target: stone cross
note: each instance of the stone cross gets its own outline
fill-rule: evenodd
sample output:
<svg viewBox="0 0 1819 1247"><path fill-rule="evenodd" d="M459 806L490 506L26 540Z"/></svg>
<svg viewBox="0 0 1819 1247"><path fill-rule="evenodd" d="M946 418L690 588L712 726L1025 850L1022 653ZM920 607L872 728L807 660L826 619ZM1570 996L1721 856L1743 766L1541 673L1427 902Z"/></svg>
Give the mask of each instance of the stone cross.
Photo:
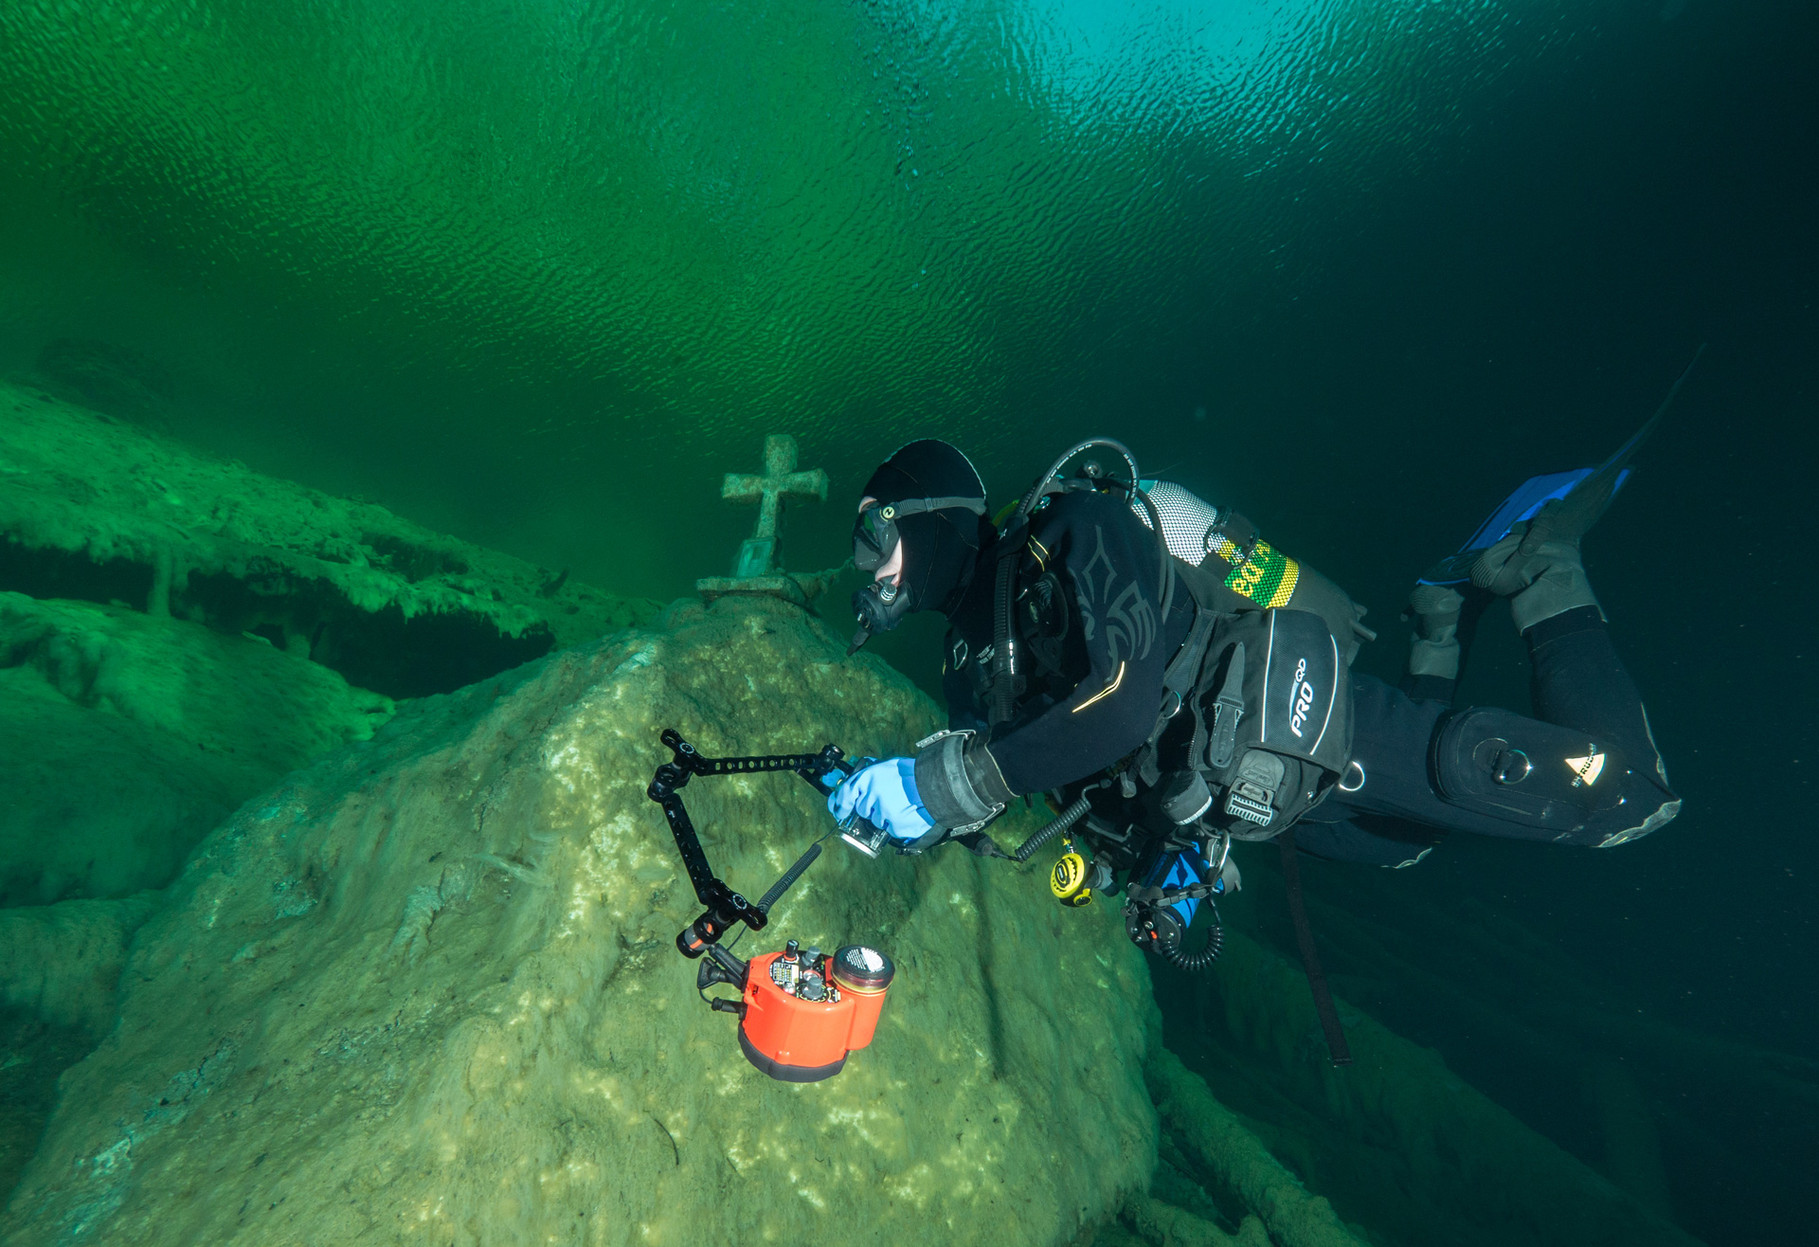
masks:
<svg viewBox="0 0 1819 1247"><path fill-rule="evenodd" d="M698 579L697 590L706 599L738 593L783 597L806 606L809 595L801 579L782 574L778 532L787 498L827 499L828 479L823 470L796 471L798 451L795 439L787 434L766 437L763 474L725 474L721 497L730 501L759 503L759 516L753 536L743 541L731 576Z"/></svg>
<svg viewBox="0 0 1819 1247"><path fill-rule="evenodd" d="M763 475L727 473L723 480L722 498L729 501L758 501L760 510L754 535L743 542L733 573L735 579L766 576L781 570L778 530L785 500L792 497L826 500L829 480L823 470L797 471L798 449L794 437L787 435L769 435L765 442Z"/></svg>

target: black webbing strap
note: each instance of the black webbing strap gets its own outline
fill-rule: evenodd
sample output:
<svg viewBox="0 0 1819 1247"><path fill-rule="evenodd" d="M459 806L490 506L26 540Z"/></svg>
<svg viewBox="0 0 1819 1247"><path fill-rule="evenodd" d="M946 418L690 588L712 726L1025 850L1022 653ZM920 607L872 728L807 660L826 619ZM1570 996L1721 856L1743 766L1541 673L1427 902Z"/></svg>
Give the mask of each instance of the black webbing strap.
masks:
<svg viewBox="0 0 1819 1247"><path fill-rule="evenodd" d="M1136 904L1150 904L1158 906L1168 906L1183 900L1221 899L1224 894L1219 879L1178 888L1168 889L1157 887L1131 887L1126 889L1127 899Z"/></svg>
<svg viewBox="0 0 1819 1247"><path fill-rule="evenodd" d="M983 497L959 496L942 496L905 499L883 505L890 518L894 518L946 509L965 509L979 515L984 515L988 508Z"/></svg>
<svg viewBox="0 0 1819 1247"><path fill-rule="evenodd" d="M1173 708L1161 719L1164 724L1180 706L1197 683L1216 620L1214 613L1209 610L1200 610L1181 646L1165 670L1163 682L1163 693L1173 697ZM1160 723L1150 739L1154 741L1161 733L1162 727Z"/></svg>
<svg viewBox="0 0 1819 1247"><path fill-rule="evenodd" d="M1283 874L1291 917L1307 977L1333 1066L1338 1067L1353 1063L1337 1011L1320 963L1302 896L1293 828L1280 832L1277 838L1281 847Z"/></svg>
<svg viewBox="0 0 1819 1247"><path fill-rule="evenodd" d="M1186 705L1199 677L1216 621L1215 613L1202 607L1198 609L1188 634L1166 668L1162 684L1162 700L1155 725L1138 753L1136 771L1145 784L1154 785L1160 777L1157 761L1157 743L1177 713ZM1197 706L1192 709L1195 724L1193 746L1189 756L1196 758L1202 731Z"/></svg>
<svg viewBox="0 0 1819 1247"><path fill-rule="evenodd" d="M1244 711L1243 691L1246 651L1242 641L1235 643L1225 676L1216 694L1214 723L1206 754L1208 765L1217 770L1222 770L1232 762L1236 747L1238 722ZM1193 745L1197 750L1201 743L1197 734Z"/></svg>
<svg viewBox="0 0 1819 1247"><path fill-rule="evenodd" d="M990 666L990 725L994 728L1009 721L1013 714L1018 690L1015 678L1015 643L1012 623L1017 567L1028 544L1027 524L1013 547L1008 534L1000 539L995 570L993 650Z"/></svg>

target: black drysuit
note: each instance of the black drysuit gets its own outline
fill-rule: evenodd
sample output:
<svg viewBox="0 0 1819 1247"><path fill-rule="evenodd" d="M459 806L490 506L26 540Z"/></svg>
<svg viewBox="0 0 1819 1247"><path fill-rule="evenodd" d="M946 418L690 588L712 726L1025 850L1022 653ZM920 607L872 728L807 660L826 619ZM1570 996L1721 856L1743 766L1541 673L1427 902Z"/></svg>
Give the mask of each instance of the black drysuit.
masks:
<svg viewBox="0 0 1819 1247"><path fill-rule="evenodd" d="M1019 665L1031 678L1011 720L992 734L987 748L1009 788L1016 794L1042 793L1091 776L1142 746L1156 725L1164 670L1190 628L1195 607L1184 589L1178 589L1166 621L1161 616L1161 556L1154 535L1123 500L1100 492L1064 493L1034 517L1020 582L1052 572L1065 604L1063 635L1045 652L1028 643ZM1563 836L1534 824L1459 807L1441 796L1431 764L1432 746L1451 709L1445 700L1418 700L1369 676L1352 675L1356 772L1296 824L1298 847L1323 857L1392 866L1411 864L1449 830L1549 841ZM1592 734L1624 759L1622 801L1566 839L1581 844L1617 843L1665 823L1676 812L1636 688L1618 659L1595 607L1544 620L1529 631L1535 711L1541 720ZM950 620L943 674L951 727L984 730L993 629L995 550L988 547Z"/></svg>
<svg viewBox="0 0 1819 1247"><path fill-rule="evenodd" d="M1192 623L1193 604L1184 589L1176 594L1166 621L1161 618L1161 554L1155 537L1122 500L1097 492L1066 493L1032 516L1024 576L1053 572L1058 578L1066 624L1057 646L1059 661L1046 671L1031 652L1020 665L1032 678L1012 720L992 734L988 749L1008 787L1018 795L1048 791L1093 775L1142 745L1157 723L1164 670ZM983 730L994 627L995 546L985 550L964 596L951 615L943 673L951 727Z"/></svg>
<svg viewBox="0 0 1819 1247"><path fill-rule="evenodd" d="M1433 771L1433 744L1453 709L1448 699L1416 699L1369 676L1352 676L1355 716L1353 756L1364 777L1355 791L1337 790L1297 824L1297 847L1324 857L1389 866L1411 865L1447 831L1611 847L1654 830L1676 816L1681 802L1669 787L1637 688L1617 656L1597 607L1582 607L1542 621L1524 633L1531 661L1531 697L1536 718L1588 734L1622 761L1618 804L1591 819L1574 835L1458 807L1440 796ZM1450 697L1450 687L1433 690Z"/></svg>

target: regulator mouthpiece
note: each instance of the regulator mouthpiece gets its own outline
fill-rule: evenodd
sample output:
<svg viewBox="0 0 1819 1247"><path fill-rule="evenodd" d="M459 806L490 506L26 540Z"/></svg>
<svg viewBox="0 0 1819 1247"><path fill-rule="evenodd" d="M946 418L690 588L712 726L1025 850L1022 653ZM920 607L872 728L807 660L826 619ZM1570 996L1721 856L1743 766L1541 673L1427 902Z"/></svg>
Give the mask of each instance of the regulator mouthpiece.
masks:
<svg viewBox="0 0 1819 1247"><path fill-rule="evenodd" d="M895 629L911 611L911 595L904 586L885 580L875 580L865 588L854 593L852 600L853 611L860 627L848 651L849 655L865 644L874 634Z"/></svg>

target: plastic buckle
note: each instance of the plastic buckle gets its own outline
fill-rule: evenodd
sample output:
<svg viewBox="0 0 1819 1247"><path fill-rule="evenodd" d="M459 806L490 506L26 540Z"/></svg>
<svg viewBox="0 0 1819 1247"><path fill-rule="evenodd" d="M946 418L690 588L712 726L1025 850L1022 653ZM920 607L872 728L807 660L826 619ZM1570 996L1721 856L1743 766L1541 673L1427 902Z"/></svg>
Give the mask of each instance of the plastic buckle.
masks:
<svg viewBox="0 0 1819 1247"><path fill-rule="evenodd" d="M1273 820L1274 814L1270 793L1252 782L1242 780L1230 789L1224 807L1225 813L1266 828Z"/></svg>

